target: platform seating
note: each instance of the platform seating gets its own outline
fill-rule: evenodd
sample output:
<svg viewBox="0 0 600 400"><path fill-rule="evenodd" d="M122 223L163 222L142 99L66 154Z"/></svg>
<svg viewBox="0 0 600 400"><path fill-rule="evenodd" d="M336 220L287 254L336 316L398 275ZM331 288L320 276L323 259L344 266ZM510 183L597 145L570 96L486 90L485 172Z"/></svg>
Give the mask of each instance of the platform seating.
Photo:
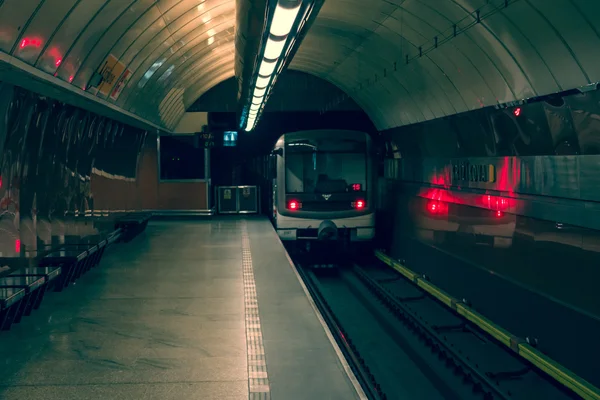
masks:
<svg viewBox="0 0 600 400"><path fill-rule="evenodd" d="M121 242L129 242L135 237L145 230L149 221L152 217L152 213L131 213L118 218L115 222L114 230L121 230L122 233L119 240Z"/></svg>
<svg viewBox="0 0 600 400"><path fill-rule="evenodd" d="M74 242L63 243L52 249L42 251L36 266L24 266L19 264L27 259L13 259L5 261L15 261L9 273L0 277L0 330L9 330L12 325L21 321L22 317L30 315L32 311L39 308L45 293L49 291L60 292L70 285L74 283L85 273L98 265L105 251L110 245L122 241L128 242L143 231L151 217L149 213L139 214L135 213L116 219L114 231L107 235L98 235L81 238Z"/></svg>
<svg viewBox="0 0 600 400"><path fill-rule="evenodd" d="M61 267L28 267L14 272L8 276L0 278L0 330L8 330L12 324L20 322L22 317L30 315L33 310L38 309L45 294L48 289L52 289L61 271Z"/></svg>
<svg viewBox="0 0 600 400"><path fill-rule="evenodd" d="M48 254L40 260L39 267L61 267L61 272L58 283L54 287L55 291L60 292L69 285L76 282L83 274L98 264L108 243L106 239L92 245L82 244L76 244L66 245Z"/></svg>
<svg viewBox="0 0 600 400"><path fill-rule="evenodd" d="M44 292L43 288L45 285L45 277L38 275L20 275L0 278L0 291L3 295L0 299L0 330L8 330L12 324L20 322L21 318L30 314L35 305L39 305Z"/></svg>
<svg viewBox="0 0 600 400"><path fill-rule="evenodd" d="M146 226L152 215L147 213L133 213L117 219L115 223L115 230L109 234L89 236L82 238L75 238L76 242L69 242L61 244L51 249L41 251L37 266L26 266L21 264L27 258L15 258L4 261L13 263L7 274L0 277L0 330L7 330L15 323L19 323L23 316L28 316L34 310L39 308L45 293L49 291L60 292L70 285L74 283L85 273L98 265L105 251L110 245L122 241L128 242L145 230Z"/></svg>

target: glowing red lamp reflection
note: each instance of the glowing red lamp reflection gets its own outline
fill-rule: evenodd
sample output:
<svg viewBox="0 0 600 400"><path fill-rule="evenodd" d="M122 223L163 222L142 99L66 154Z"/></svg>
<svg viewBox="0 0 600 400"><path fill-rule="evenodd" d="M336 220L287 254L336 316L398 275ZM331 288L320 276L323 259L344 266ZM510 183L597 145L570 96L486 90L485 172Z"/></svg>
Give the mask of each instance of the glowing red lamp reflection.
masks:
<svg viewBox="0 0 600 400"><path fill-rule="evenodd" d="M30 38L23 38L20 44L20 48L23 49L23 48L31 46L36 47L40 47L41 45L41 41L40 39Z"/></svg>
<svg viewBox="0 0 600 400"><path fill-rule="evenodd" d="M360 191L361 189L361 184L352 184L352 190L355 191Z"/></svg>
<svg viewBox="0 0 600 400"><path fill-rule="evenodd" d="M520 116L521 112L521 108L519 107L515 109L514 108L513 113L515 116L516 117Z"/></svg>
<svg viewBox="0 0 600 400"><path fill-rule="evenodd" d="M434 200L430 200L427 204L427 209L429 213L436 215L444 215L448 213L448 204L444 202Z"/></svg>
<svg viewBox="0 0 600 400"><path fill-rule="evenodd" d="M20 239L16 239L15 242L15 251L16 253L20 253L21 249L21 243Z"/></svg>

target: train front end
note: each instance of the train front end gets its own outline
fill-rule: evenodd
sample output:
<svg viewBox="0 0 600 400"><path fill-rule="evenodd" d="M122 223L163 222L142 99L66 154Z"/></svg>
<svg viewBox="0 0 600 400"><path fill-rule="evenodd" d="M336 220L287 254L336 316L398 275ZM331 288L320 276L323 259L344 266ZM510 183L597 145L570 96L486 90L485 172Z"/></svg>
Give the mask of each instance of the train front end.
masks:
<svg viewBox="0 0 600 400"><path fill-rule="evenodd" d="M278 235L283 241L301 241L307 244L318 242L335 243L369 242L374 238L375 210L373 179L374 170L371 154L371 139L366 133L350 131L328 131L292 132L285 135L278 141L274 152L277 157L277 175L274 195L276 199L273 214Z"/></svg>

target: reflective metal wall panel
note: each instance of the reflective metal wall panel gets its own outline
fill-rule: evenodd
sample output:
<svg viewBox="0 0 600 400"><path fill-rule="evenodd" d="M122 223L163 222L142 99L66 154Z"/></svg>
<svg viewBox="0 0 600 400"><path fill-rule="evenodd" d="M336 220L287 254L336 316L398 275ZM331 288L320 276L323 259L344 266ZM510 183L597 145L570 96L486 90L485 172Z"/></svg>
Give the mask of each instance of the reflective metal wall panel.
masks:
<svg viewBox="0 0 600 400"><path fill-rule="evenodd" d="M363 107L380 130L421 122L497 104L553 93L600 81L600 55L594 50L600 43L596 18L590 18L600 14L600 3L592 1L555 2L498 0L461 2L442 0L396 1L379 0L366 3L361 0L327 0L289 67L324 77L342 89Z"/></svg>
<svg viewBox="0 0 600 400"><path fill-rule="evenodd" d="M547 330L539 326L539 320L548 320L548 324L553 326L557 318L562 321L563 315L569 315L584 326L596 326L600 315L600 300L597 289L597 283L600 276L600 232L558 222L554 219L544 220L461 204L438 202L432 199L412 195L396 182L389 194L393 206L380 215L378 235L387 241L393 257L403 260L407 266L454 296L467 299L482 313L520 337L543 335ZM595 366L598 355L598 349L590 351L589 341L569 341L570 345L565 347L561 330L554 338L554 345L544 340L545 349L552 348L552 358L577 370L578 374L596 385L600 382ZM539 310L542 301L558 313L555 318ZM514 297L524 292L531 303L518 302Z"/></svg>
<svg viewBox="0 0 600 400"><path fill-rule="evenodd" d="M0 82L0 199L0 228L3 233L0 237L0 257L17 258L35 258L41 250L70 240L76 243L81 237L98 234L103 217L110 219L115 212L135 210L141 207L137 185L138 158L146 136L145 132L64 104Z"/></svg>
<svg viewBox="0 0 600 400"><path fill-rule="evenodd" d="M452 273L468 269L470 278L479 268L488 276L495 276L548 297L580 313L600 318L600 303L594 283L600 276L597 266L600 261L600 91L594 90L583 93L556 95L504 109L489 108L382 132L387 149L384 178L378 183L380 196L378 234L396 256L408 260L421 274L439 274L441 270L423 255L441 252L439 259L446 259ZM566 353L561 355L567 359L572 356Z"/></svg>
<svg viewBox="0 0 600 400"><path fill-rule="evenodd" d="M581 93L552 96L536 103L519 105L506 109L489 108L407 127L389 130L383 133L387 146L386 176L402 182L413 194L426 197L435 191L453 202L479 207L478 198L489 195L504 199L509 207L502 210L535 218L552 220L593 229L600 229L600 179L597 172L600 166L600 90Z"/></svg>
<svg viewBox="0 0 600 400"><path fill-rule="evenodd" d="M7 0L0 3L0 50L83 90L115 103L123 109L130 110L149 121L168 130L176 125L189 105L206 90L218 83L212 75L195 74L184 79L166 79L179 78L190 70L199 71L213 66L215 59L213 50L224 50L221 45L229 45L234 41L235 0ZM234 52L228 47L219 56L218 76L224 79L234 75ZM161 107L161 100L150 95L164 96L173 90L178 91L180 104L174 107ZM195 58L184 68L179 67L192 56L184 53L195 50ZM192 100L183 101L184 92L187 98L196 97ZM195 84L191 94L185 92Z"/></svg>
<svg viewBox="0 0 600 400"><path fill-rule="evenodd" d="M289 67L329 80L347 94L326 99L325 111L344 101L349 96L366 111L379 130L414 124L469 111L593 84L600 81L600 27L595 16L600 14L600 2L579 0L554 2L509 0L470 1L432 0L392 2L384 0L326 0ZM166 129L176 125L185 109L210 88L234 75L237 51L238 74L255 54L264 18L265 1L201 0L4 0L0 6L0 50L79 88L95 94ZM493 140L488 137L489 152L494 153ZM236 3L240 5L241 15L236 19Z"/></svg>

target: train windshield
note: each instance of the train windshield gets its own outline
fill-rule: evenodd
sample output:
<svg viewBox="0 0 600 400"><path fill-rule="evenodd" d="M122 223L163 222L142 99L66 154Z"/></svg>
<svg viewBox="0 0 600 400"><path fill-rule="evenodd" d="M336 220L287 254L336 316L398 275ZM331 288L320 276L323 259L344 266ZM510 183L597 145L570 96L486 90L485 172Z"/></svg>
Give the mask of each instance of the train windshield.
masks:
<svg viewBox="0 0 600 400"><path fill-rule="evenodd" d="M337 140L297 140L286 144L285 162L286 168L286 193L327 193L329 194L366 191L367 162L365 141Z"/></svg>

